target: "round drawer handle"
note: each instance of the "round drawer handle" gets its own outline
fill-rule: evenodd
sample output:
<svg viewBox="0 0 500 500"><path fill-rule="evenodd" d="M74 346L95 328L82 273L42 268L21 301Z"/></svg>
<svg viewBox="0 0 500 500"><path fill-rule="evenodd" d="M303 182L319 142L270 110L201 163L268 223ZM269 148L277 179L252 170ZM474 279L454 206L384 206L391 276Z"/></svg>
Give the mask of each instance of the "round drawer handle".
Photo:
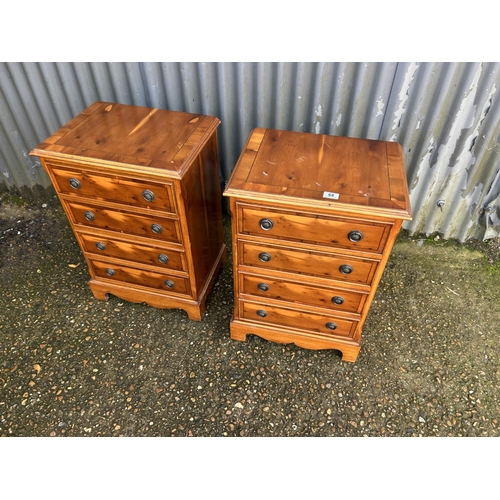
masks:
<svg viewBox="0 0 500 500"><path fill-rule="evenodd" d="M69 181L70 186L75 189L79 189L81 186L81 184L79 180L75 178L70 178Z"/></svg>
<svg viewBox="0 0 500 500"><path fill-rule="evenodd" d="M106 245L104 243L100 242L96 242L96 244L95 244L98 250L103 251L106 249Z"/></svg>
<svg viewBox="0 0 500 500"><path fill-rule="evenodd" d="M363 233L357 230L353 230L355 231L350 231L348 234L348 239L352 242L359 242L363 237Z"/></svg>
<svg viewBox="0 0 500 500"><path fill-rule="evenodd" d="M106 274L110 275L108 276L113 276L115 275L115 271L114 270L110 268L106 268Z"/></svg>
<svg viewBox="0 0 500 500"><path fill-rule="evenodd" d="M259 259L263 262L269 262L271 259L271 255L269 253L265 252L261 252L259 255Z"/></svg>
<svg viewBox="0 0 500 500"><path fill-rule="evenodd" d="M269 285L268 285L265 283L259 283L257 286L259 290L263 292L267 292L269 289Z"/></svg>
<svg viewBox="0 0 500 500"><path fill-rule="evenodd" d="M155 223L151 225L151 229L154 233L158 234L162 233L162 227L158 224Z"/></svg>
<svg viewBox="0 0 500 500"><path fill-rule="evenodd" d="M344 302L344 298L340 296L335 296L331 298L332 303L333 303L337 305L342 305Z"/></svg>
<svg viewBox="0 0 500 500"><path fill-rule="evenodd" d="M258 316L263 318L267 316L267 312L264 310L257 310L256 313Z"/></svg>
<svg viewBox="0 0 500 500"><path fill-rule="evenodd" d="M165 264L169 262L169 257L167 255L163 254L159 254L158 256L158 260L162 263Z"/></svg>
<svg viewBox="0 0 500 500"><path fill-rule="evenodd" d="M267 231L273 228L273 224L272 220L265 218L264 218L260 220L260 226L263 230Z"/></svg>
<svg viewBox="0 0 500 500"><path fill-rule="evenodd" d="M86 211L84 214L85 219L89 221L94 221L95 219L95 214L90 211Z"/></svg>
<svg viewBox="0 0 500 500"><path fill-rule="evenodd" d="M171 280L166 280L164 283L166 287L171 288L175 287L174 286L174 282Z"/></svg>
<svg viewBox="0 0 500 500"><path fill-rule="evenodd" d="M348 274L352 273L353 269L350 265L346 264L339 266L339 269L342 274Z"/></svg>
<svg viewBox="0 0 500 500"><path fill-rule="evenodd" d="M327 322L325 325L328 330L335 330L337 328L337 324L333 322Z"/></svg>
<svg viewBox="0 0 500 500"><path fill-rule="evenodd" d="M154 193L150 190L147 189L143 191L142 195L144 199L145 200L149 202L153 202L155 198L155 197Z"/></svg>

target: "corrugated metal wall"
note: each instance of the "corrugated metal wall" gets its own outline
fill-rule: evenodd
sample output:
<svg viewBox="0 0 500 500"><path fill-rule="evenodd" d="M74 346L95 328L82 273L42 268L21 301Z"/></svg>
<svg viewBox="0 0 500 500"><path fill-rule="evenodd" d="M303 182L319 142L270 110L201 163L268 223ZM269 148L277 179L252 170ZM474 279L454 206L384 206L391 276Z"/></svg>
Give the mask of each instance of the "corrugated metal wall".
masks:
<svg viewBox="0 0 500 500"><path fill-rule="evenodd" d="M10 189L31 190L50 187L50 183L45 173L28 154L30 150L94 101L101 100L215 115L223 121L219 130L221 174L227 180L251 129L258 126L337 135L398 141L404 149L414 219L403 226L413 233L441 233L446 238L468 239L496 237L500 230L500 101L497 90L500 84L500 63L212 63L10 63L0 63L0 182Z"/></svg>

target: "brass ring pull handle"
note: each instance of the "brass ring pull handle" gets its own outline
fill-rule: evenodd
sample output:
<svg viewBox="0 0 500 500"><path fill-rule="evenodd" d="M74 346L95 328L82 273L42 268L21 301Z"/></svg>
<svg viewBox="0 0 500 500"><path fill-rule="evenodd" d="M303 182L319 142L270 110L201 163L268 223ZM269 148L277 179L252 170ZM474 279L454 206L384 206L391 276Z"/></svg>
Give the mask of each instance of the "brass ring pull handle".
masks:
<svg viewBox="0 0 500 500"><path fill-rule="evenodd" d="M149 202L153 202L155 198L155 197L154 193L150 190L147 190L147 189L143 191L142 195L144 199L145 200Z"/></svg>
<svg viewBox="0 0 500 500"><path fill-rule="evenodd" d="M269 262L271 259L271 255L269 253L265 252L261 252L259 255L259 259L263 262Z"/></svg>
<svg viewBox="0 0 500 500"><path fill-rule="evenodd" d="M81 184L79 180L74 178L70 178L69 181L70 186L75 189L79 189L81 186Z"/></svg>
<svg viewBox="0 0 500 500"><path fill-rule="evenodd" d="M271 219L264 218L260 220L260 228L266 231L272 229L273 225L274 225Z"/></svg>
<svg viewBox="0 0 500 500"><path fill-rule="evenodd" d="M350 231L348 234L348 239L352 242L359 242L363 237L363 233L357 230L353 230L355 231Z"/></svg>
<svg viewBox="0 0 500 500"><path fill-rule="evenodd" d="M339 266L339 269L342 274L348 274L352 273L353 269L350 265L346 264Z"/></svg>
<svg viewBox="0 0 500 500"><path fill-rule="evenodd" d="M169 262L169 257L167 255L163 254L159 254L158 256L158 260L162 263L165 264Z"/></svg>

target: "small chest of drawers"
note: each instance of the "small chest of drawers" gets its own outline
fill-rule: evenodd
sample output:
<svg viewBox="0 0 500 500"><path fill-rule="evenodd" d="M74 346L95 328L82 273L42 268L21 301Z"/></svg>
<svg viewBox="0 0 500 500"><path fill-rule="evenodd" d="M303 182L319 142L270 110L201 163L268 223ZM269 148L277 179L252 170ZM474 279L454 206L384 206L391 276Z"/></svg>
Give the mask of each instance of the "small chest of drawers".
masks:
<svg viewBox="0 0 500 500"><path fill-rule="evenodd" d="M206 299L226 257L226 249L223 241L217 135L218 119L209 116L97 101L37 147L30 153L39 157L52 182L87 262L90 275L89 285L96 298L106 300L109 293L132 302L145 302L155 307L184 309L192 320L200 320L204 311Z"/></svg>
<svg viewBox="0 0 500 500"><path fill-rule="evenodd" d="M293 343L303 348L340 350L345 361L356 361L361 345L361 331L394 242L404 220L411 218L407 185L401 146L396 143L258 128L251 133L228 182L224 195L230 197L232 225L235 301L234 313L230 326L231 338L244 341L250 333L276 342Z"/></svg>

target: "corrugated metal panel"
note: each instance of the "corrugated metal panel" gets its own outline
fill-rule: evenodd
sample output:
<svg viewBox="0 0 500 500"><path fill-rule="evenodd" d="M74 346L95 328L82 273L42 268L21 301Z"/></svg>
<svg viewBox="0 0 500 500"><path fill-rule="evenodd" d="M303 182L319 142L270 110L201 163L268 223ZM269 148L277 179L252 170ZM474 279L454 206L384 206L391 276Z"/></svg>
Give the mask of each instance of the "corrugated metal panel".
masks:
<svg viewBox="0 0 500 500"><path fill-rule="evenodd" d="M499 227L491 227L491 222L498 225L500 182L500 150L498 142L500 131L500 102L497 91L500 81L500 63L413 63L399 66L381 137L398 141L404 146L414 219L405 226L412 232L443 233L446 238L456 238L462 241L472 238L490 237L497 236Z"/></svg>
<svg viewBox="0 0 500 500"><path fill-rule="evenodd" d="M280 63L276 62L234 63L199 62L181 63L0 63L0 178L8 188L29 189L51 186L47 176L28 154L31 149L94 101L101 100L215 115L223 121L219 130L221 169L222 177L227 180L248 135L253 127L267 127L328 134L399 141L404 147L414 219L403 226L412 232L441 233L447 238L465 239L497 236L499 230L500 216L500 151L498 147L500 108L497 89L500 83L500 63Z"/></svg>

